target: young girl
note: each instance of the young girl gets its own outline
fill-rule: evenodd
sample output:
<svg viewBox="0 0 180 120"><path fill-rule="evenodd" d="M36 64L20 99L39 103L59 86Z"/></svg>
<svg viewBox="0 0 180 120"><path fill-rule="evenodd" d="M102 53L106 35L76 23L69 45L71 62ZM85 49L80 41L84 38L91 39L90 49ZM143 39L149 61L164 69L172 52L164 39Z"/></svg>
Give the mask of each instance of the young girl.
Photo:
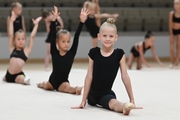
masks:
<svg viewBox="0 0 180 120"><path fill-rule="evenodd" d="M90 34L92 38L92 41L93 47L97 47L98 46L98 42L97 35L99 31L99 27L97 23L96 24L96 19L105 18L111 17L116 18L120 15L116 14L111 14L105 13L101 14L97 14L95 10L96 10L96 4L93 2L87 1L85 5L85 6L89 11L90 12L87 19L85 23L86 27Z"/></svg>
<svg viewBox="0 0 180 120"><path fill-rule="evenodd" d="M139 71L142 67L142 63L144 63L147 67L151 67L151 65L149 65L149 63L145 60L144 56L145 52L149 49L151 49L152 53L152 54L154 58L162 67L164 66L161 62L157 55L156 56L154 45L155 39L153 34L149 31L148 31L145 36L145 41L140 41L142 42L137 43L132 47L130 55L128 61L128 65L129 69L131 69L134 59L137 58L137 68Z"/></svg>
<svg viewBox="0 0 180 120"><path fill-rule="evenodd" d="M89 55L89 62L87 74L85 79L84 88L84 92L81 104L77 107L72 107L73 109L78 108L84 108L86 104L86 99L88 100L88 104L94 106L99 105L107 109L122 113L125 115L129 114L131 109L137 109L141 107L135 107L135 103L130 80L126 68L126 63L124 51L121 49L114 49L113 46L115 42L118 38L116 25L115 27L114 22L116 21L112 18L109 18L106 22L101 25L99 34L98 35L98 39L101 40L102 46L101 48L97 47L91 49L88 55ZM118 71L119 67L121 72L122 80L126 88L130 101L130 103L126 103L120 102L116 99L116 97L115 93L111 90Z"/></svg>
<svg viewBox="0 0 180 120"><path fill-rule="evenodd" d="M96 5L95 10L95 14L100 14L100 11L99 0L90 0L88 1L87 1L84 3L84 7L86 7L89 1L95 3L95 7ZM96 23L99 28L101 24L101 19L100 18L96 18Z"/></svg>
<svg viewBox="0 0 180 120"><path fill-rule="evenodd" d="M45 69L48 70L49 70L49 66L50 54L50 43L52 38L51 37L52 35L50 33L50 27L51 21L53 17L52 13L48 11L42 10L42 16L45 22L46 28L46 32L47 30L48 34L47 38L45 42L47 43L47 49L45 57ZM55 22L56 27L60 27L60 29L63 29L64 28L64 24L62 19L59 15Z"/></svg>
<svg viewBox="0 0 180 120"><path fill-rule="evenodd" d="M72 46L68 51L68 49L70 45L70 33L66 30L59 30L56 35L56 27L55 22L57 18L59 15L57 8L58 7L54 7L53 16L51 25L51 29L50 31L52 35L51 44L51 51L53 70L49 78L49 81L47 82L39 83L37 86L46 90L56 90L60 92L63 92L72 94L76 94L80 95L81 93L82 87L71 87L68 80L69 73L71 69L77 50L80 32L81 32L83 25L87 17L88 13L89 12L85 9L82 9L80 15L80 22L76 32L74 38ZM57 44L58 48L56 46Z"/></svg>
<svg viewBox="0 0 180 120"><path fill-rule="evenodd" d="M11 11L13 11L16 16L16 18L13 23L13 26L14 30L13 30L15 34L18 30L22 29L25 33L26 31L24 17L20 14L22 14L22 7L21 3L20 3L16 1L14 1L11 5ZM9 31L9 29L10 19L11 15L7 17L7 31Z"/></svg>
<svg viewBox="0 0 180 120"><path fill-rule="evenodd" d="M30 78L27 78L23 72L22 71L23 67L25 63L28 58L29 54L31 53L34 41L34 38L37 32L39 21L43 18L39 17L36 20L32 19L33 23L34 23L34 27L32 33L31 31L30 39L29 43L27 47L25 47L26 39L25 32L22 30L18 30L14 35L13 23L17 17L15 13L12 10L12 14L11 17L9 21L9 43L10 53L11 51L9 66L6 74L4 78L4 81L9 82L23 84L29 85L30 83Z"/></svg>
<svg viewBox="0 0 180 120"><path fill-rule="evenodd" d="M170 55L171 65L168 67L172 68L174 67L176 68L180 68L178 67L180 56L180 0L174 0L174 11L171 11L169 15L169 25L170 41ZM174 51L174 45L176 41L176 54Z"/></svg>

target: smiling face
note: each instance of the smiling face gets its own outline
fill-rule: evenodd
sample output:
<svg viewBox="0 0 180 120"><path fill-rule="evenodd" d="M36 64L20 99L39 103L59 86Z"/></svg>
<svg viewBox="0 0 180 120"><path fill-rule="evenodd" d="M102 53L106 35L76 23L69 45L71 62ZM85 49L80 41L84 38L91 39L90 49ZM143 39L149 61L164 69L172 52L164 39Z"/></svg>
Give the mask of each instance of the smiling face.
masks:
<svg viewBox="0 0 180 120"><path fill-rule="evenodd" d="M16 32L14 38L14 44L17 50L18 49L23 49L25 45L26 41L25 33L23 32Z"/></svg>
<svg viewBox="0 0 180 120"><path fill-rule="evenodd" d="M108 26L104 26L100 31L99 35L98 33L98 38L101 42L104 47L109 48L113 47L113 46L115 42L116 40L117 42L118 37L116 29L112 28L114 27Z"/></svg>

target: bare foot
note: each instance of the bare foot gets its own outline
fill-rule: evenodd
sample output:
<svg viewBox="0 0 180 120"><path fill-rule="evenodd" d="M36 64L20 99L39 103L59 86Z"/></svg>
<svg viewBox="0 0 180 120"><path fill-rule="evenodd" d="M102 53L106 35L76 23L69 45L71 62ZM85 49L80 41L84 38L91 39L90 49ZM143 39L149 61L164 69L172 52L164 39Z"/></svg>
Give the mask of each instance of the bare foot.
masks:
<svg viewBox="0 0 180 120"><path fill-rule="evenodd" d="M37 86L39 88L43 88L42 83L38 83Z"/></svg>
<svg viewBox="0 0 180 120"><path fill-rule="evenodd" d="M76 90L76 95L81 95L81 90L82 92L83 87L78 87L77 85Z"/></svg>
<svg viewBox="0 0 180 120"><path fill-rule="evenodd" d="M129 115L129 114L131 110L136 108L136 106L132 103L125 103L124 106L123 111L123 115Z"/></svg>

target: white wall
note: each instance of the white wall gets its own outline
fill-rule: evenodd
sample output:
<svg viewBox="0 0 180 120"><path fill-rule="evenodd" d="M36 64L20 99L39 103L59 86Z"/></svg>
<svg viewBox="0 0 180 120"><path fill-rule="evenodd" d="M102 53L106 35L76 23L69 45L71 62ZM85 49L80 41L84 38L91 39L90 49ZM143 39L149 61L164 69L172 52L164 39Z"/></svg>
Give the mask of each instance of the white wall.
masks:
<svg viewBox="0 0 180 120"><path fill-rule="evenodd" d="M119 37L118 41L116 42L114 47L117 48L117 47L120 48L124 49L125 52L127 57L128 57L130 52L129 52L131 48L136 42L144 40L144 36L141 32L141 34L131 33L128 33L124 34L120 34ZM31 52L29 60L30 59L43 59L45 55L46 49L45 38L46 40L46 34L40 34L36 36L34 45L32 53ZM165 58L169 57L169 41L168 34L163 34L159 35L156 35L156 39L155 46L156 52L158 56L163 58L164 56ZM77 53L76 58L87 58L87 55L92 45L92 41L91 38L88 33L82 33L80 37L80 40L78 49ZM0 36L0 59L9 59L8 39L7 37L8 36ZM151 52L149 51L148 50L145 56L150 57L151 57ZM73 39L73 34L75 33L72 33L72 37Z"/></svg>

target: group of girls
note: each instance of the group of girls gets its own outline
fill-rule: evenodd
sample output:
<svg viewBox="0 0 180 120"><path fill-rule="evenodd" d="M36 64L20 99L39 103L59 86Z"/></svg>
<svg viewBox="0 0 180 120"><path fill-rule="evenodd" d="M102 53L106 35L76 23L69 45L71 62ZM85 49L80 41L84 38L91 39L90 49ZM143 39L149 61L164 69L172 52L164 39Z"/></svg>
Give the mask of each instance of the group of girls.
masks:
<svg viewBox="0 0 180 120"><path fill-rule="evenodd" d="M49 60L49 52L52 58L52 63L53 69L48 81L37 84L38 87L47 90L55 90L61 92L80 95L83 87L78 86L74 87L71 86L68 79L69 75L77 50L79 41L79 37L83 26L85 24L93 40L93 48L89 50L89 61L87 73L85 79L83 96L81 104L77 107L73 107L71 109L84 108L87 101L90 106L101 106L101 107L128 115L132 109L142 109L142 107L136 107L134 97L129 75L128 75L126 67L126 58L125 54L123 50L118 48L114 50L113 45L118 39L117 29L114 23L118 16L117 14L100 13L100 9L97 0L93 0L85 2L84 6L81 10L79 17L80 21L74 36L73 43L69 50L71 37L70 32L61 28L64 28L63 22L56 6L55 5L52 13L43 11L43 15L32 21L34 23L34 27L30 35L30 39L28 44L25 48L26 40L26 34L23 15L21 16L22 9L22 5L18 2L14 2L12 5L12 11L11 15L7 19L7 24L9 41L10 57L9 65L6 74L3 79L3 80L7 82L23 84L28 85L30 84L30 78L26 76L22 70L25 63L28 57L32 50L33 45L35 36L40 22L43 17L46 22L46 26L48 34L48 37L46 41L48 44L48 52L47 57ZM128 63L128 67L131 69L134 58L137 58L137 69L141 69L143 62L149 67L151 67L144 58L144 54L146 50L151 49L154 57L162 67L163 65L155 53L154 46L155 37L149 30L145 36L145 41L137 43L132 47L131 52ZM178 65L179 55L179 35L178 31L180 28L179 20L178 16L180 15L178 11L180 4L179 0L174 0L175 11L170 13L170 23L171 43L174 42L174 38L177 38L177 57L175 62L172 56L172 67ZM121 77L124 84L129 97L129 102L125 103L117 101L115 93L112 91L112 87L117 74L119 67L120 69ZM101 25L100 18L104 17L109 19ZM98 48L97 40L101 40L102 46ZM48 69L48 62L46 62L46 66ZM58 26L59 30L56 30Z"/></svg>
<svg viewBox="0 0 180 120"><path fill-rule="evenodd" d="M130 79L127 72L126 67L126 63L124 51L121 49L114 49L113 46L114 42L118 40L117 29L114 23L115 19L118 15L117 14L113 15L108 14L100 15L93 15L96 13L90 8L95 6L93 2L88 2L81 10L79 17L80 21L74 36L73 43L69 50L71 37L70 36L70 32L64 29L57 30L58 23L62 23L60 27L63 27L63 23L59 16L60 14L56 6L54 6L54 9L51 14L44 14L43 18L46 22L47 30L49 33L47 41L51 42L50 43L50 52L52 59L52 63L53 69L48 81L37 84L38 87L47 90L55 90L61 92L80 95L83 87L72 87L69 82L68 77L77 51L79 40L79 36L81 32L82 28L84 24L90 24L86 21L89 19L93 19L89 21L96 21L95 17L100 16L99 18L103 17L115 17L113 18L109 18L100 26L96 25L99 30L96 37L103 43L101 48L94 46L89 52L89 64L87 74L85 79L84 88L84 92L82 102L79 107L72 107L72 109L79 108L84 108L87 100L89 105L95 106L99 105L107 109L122 113L125 115L129 115L129 114L132 109L141 109L141 107L136 107L131 85ZM14 2L12 8L12 12L7 21L10 53L11 53L10 58L9 66L6 74L3 79L4 81L13 83L17 83L26 85L30 85L30 78L26 76L22 70L25 63L28 57L32 50L34 39L38 29L39 23L42 18L41 16L36 19L32 19L33 24L34 22L34 27L30 35L30 39L28 44L25 48L26 39L25 26L24 28L19 23L24 23L23 17L20 16L22 9L22 5L16 1L16 5ZM116 95L111 89L117 73L120 66L122 79L127 91L130 101L126 103L120 102L116 99ZM20 27L15 30L17 26ZM93 23L96 24L96 22Z"/></svg>

